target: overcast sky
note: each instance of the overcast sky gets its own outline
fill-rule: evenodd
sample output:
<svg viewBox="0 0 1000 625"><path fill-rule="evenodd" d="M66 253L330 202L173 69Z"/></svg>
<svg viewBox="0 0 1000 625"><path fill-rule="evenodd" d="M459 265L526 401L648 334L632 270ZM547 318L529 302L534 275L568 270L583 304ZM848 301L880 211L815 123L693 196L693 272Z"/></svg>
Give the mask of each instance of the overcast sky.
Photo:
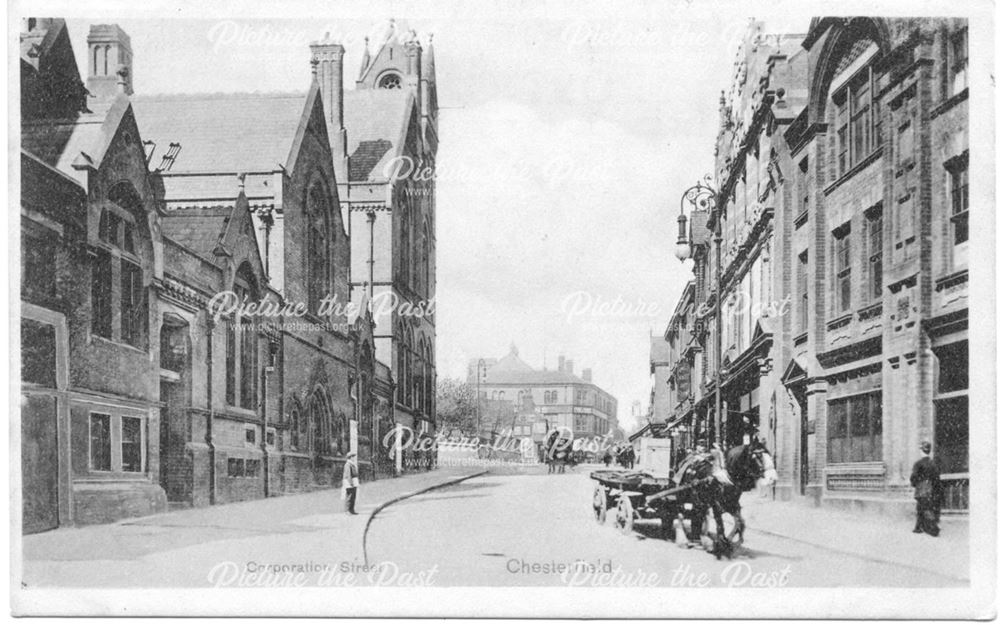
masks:
<svg viewBox="0 0 1000 625"><path fill-rule="evenodd" d="M194 20L195 10L175 11L177 19L132 19L119 13L68 21L81 68L86 68L86 34L91 23L117 22L130 34L134 56L134 87L137 94L221 91L302 91L310 82L308 43L328 31L346 45L345 70L351 88L358 72L364 35L378 33L390 16L407 22L423 38L433 32L441 112L437 210L438 376L463 377L469 358L503 356L513 341L528 364L553 368L559 353L574 360L576 369L593 368L595 382L618 398L621 424L632 427L632 401L648 405L650 386L648 357L650 331L662 334L676 299L692 272L672 256L681 191L711 170L720 91L727 87L736 48L751 15L736 4L634 3L561 5L547 2L461 5L364 2L326 5L309 19L260 19L244 11L210 10L218 16ZM756 11L774 32L805 32L809 17L788 17L780 8L772 15ZM594 315L599 304L619 301L622 315Z"/></svg>

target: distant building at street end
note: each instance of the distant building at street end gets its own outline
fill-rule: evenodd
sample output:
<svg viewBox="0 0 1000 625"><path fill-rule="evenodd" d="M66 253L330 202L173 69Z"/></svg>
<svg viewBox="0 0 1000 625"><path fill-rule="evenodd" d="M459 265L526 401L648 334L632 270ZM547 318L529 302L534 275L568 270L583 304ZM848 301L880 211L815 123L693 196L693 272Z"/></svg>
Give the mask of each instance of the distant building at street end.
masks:
<svg viewBox="0 0 1000 625"><path fill-rule="evenodd" d="M479 397L482 402L500 401L512 404L519 413L526 413L523 408L530 406L536 423L544 424L545 431L555 427L567 427L573 430L574 436L587 438L608 436L619 440L624 436L618 422L616 399L594 383L591 368L584 368L578 377L574 372L574 362L560 355L557 370L534 369L520 358L516 346L512 344L507 355L499 359L483 359L486 367L479 380ZM468 383L475 385L479 358L469 362Z"/></svg>

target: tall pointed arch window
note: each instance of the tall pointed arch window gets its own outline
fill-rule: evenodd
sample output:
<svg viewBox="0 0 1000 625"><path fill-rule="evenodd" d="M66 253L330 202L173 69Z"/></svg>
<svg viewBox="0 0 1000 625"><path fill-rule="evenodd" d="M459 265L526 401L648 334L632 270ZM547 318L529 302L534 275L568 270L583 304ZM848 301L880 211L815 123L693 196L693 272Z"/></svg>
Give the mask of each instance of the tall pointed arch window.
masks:
<svg viewBox="0 0 1000 625"><path fill-rule="evenodd" d="M308 309L313 313L318 313L321 300L325 297L332 295L333 273L332 251L333 247L333 234L331 226L331 211L329 195L321 183L317 182L310 186L306 200L307 251L306 255L307 275Z"/></svg>
<svg viewBox="0 0 1000 625"><path fill-rule="evenodd" d="M258 377L260 373L259 358L259 337L254 324L254 319L247 316L237 315L227 319L226 328L225 361L226 365L226 404L250 410L256 410L258 388ZM256 280L250 267L244 263L237 272L232 289L239 301L257 302L258 294Z"/></svg>

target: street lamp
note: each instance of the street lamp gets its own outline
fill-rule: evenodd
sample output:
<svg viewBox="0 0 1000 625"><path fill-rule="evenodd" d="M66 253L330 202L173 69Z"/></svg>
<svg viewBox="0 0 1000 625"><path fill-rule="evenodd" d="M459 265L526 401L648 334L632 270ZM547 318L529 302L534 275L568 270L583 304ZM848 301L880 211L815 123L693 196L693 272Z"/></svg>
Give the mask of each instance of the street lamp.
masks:
<svg viewBox="0 0 1000 625"><path fill-rule="evenodd" d="M486 368L486 364L484 358L479 358L477 365L477 384L476 388L477 396L476 408L477 424L477 429L476 436L479 437L481 432L481 401L480 384L482 376L485 372Z"/></svg>
<svg viewBox="0 0 1000 625"><path fill-rule="evenodd" d="M684 212L687 205L691 211L706 212L713 216L713 241L715 249L715 269L713 273L713 284L715 296L715 328L714 335L716 383L715 393L714 440L721 443L721 417L722 407L721 386L723 370L721 366L722 354L721 289L721 244L722 240L721 227L721 216L715 213L717 208L718 192L710 185L711 175L706 175L703 180L683 191L680 202L680 213L678 217L678 238L674 255L682 262L691 257L691 243L688 234L687 217Z"/></svg>

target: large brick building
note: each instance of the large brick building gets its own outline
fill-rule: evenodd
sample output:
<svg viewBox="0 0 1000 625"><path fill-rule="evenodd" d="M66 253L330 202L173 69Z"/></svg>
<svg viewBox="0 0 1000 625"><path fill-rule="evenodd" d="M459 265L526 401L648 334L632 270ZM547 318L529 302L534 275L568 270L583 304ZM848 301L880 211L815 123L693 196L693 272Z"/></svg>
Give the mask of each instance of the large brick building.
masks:
<svg viewBox="0 0 1000 625"><path fill-rule="evenodd" d="M732 89L724 95L717 151L717 205L707 216L706 230L722 219L723 437L731 445L753 430L770 443L777 457L781 497L806 497L821 504L903 511L912 507L908 476L921 440L932 440L944 473L947 510L968 508L968 145L967 24L961 19L822 18L813 20L806 36L767 37L755 23L738 57ZM698 341L704 350L705 408L678 406L670 420L672 425L688 424L696 431L710 431L709 403L716 384L711 331L714 312L713 244L692 219L697 301L706 303Z"/></svg>
<svg viewBox="0 0 1000 625"><path fill-rule="evenodd" d="M367 304L372 291L356 290L351 310L351 245L346 207L339 202L337 162L331 145L319 63L307 92L284 94L255 93L172 96L132 96L132 42L117 25L93 26L88 37L86 83L82 82L63 20L30 19L22 32L22 458L24 531L35 532L61 525L101 522L164 510L168 504L201 506L337 485L347 451L357 449L363 477L392 475L396 467L380 440L394 425L393 394L401 392L387 363L377 359L375 323ZM230 292L239 300L302 308L304 314L279 317L211 308L212 298ZM432 344L423 343L424 362L433 362Z"/></svg>
<svg viewBox="0 0 1000 625"><path fill-rule="evenodd" d="M556 427L571 428L575 437L588 438L609 436L614 439L622 439L622 432L618 423L616 399L593 382L591 368L582 369L580 377L575 374L573 361L560 356L556 370L536 370L521 359L516 346L512 344L507 355L499 359L483 359L484 368L479 366L479 359L469 361L467 383L475 385L477 375L481 375L478 386L482 406L508 403L512 406L510 414L525 412L526 406L535 420L545 424L543 432ZM490 414L503 414L494 408Z"/></svg>

